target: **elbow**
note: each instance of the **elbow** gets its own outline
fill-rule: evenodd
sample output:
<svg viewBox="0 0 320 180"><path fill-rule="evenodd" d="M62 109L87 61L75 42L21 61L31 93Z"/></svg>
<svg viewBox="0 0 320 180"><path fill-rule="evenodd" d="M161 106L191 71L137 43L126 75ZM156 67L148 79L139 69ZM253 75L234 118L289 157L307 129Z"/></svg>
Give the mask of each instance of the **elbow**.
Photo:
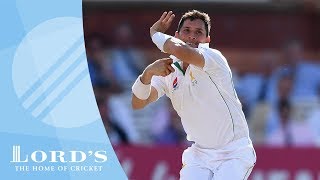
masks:
<svg viewBox="0 0 320 180"><path fill-rule="evenodd" d="M141 107L135 103L133 101L131 104L133 110L138 110L143 108Z"/></svg>
<svg viewBox="0 0 320 180"><path fill-rule="evenodd" d="M139 101L134 95L133 95L132 96L131 106L134 111L135 110L141 109L145 106L140 102Z"/></svg>

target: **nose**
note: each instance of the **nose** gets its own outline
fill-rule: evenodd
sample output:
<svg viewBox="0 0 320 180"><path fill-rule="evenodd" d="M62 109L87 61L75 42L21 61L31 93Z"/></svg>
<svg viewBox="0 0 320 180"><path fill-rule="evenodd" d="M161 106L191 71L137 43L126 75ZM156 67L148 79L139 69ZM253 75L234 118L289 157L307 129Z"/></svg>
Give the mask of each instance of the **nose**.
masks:
<svg viewBox="0 0 320 180"><path fill-rule="evenodd" d="M190 34L189 39L194 40L197 38L193 35L191 35Z"/></svg>
<svg viewBox="0 0 320 180"><path fill-rule="evenodd" d="M196 34L192 33L190 33L189 37L192 39L196 39Z"/></svg>

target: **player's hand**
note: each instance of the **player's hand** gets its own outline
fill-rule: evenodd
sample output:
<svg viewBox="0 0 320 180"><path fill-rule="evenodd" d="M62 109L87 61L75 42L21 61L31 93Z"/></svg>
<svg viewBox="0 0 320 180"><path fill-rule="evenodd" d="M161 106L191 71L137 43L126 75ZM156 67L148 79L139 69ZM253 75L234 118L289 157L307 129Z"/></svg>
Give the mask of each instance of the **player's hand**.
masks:
<svg viewBox="0 0 320 180"><path fill-rule="evenodd" d="M162 76L164 77L175 71L173 67L171 65L173 62L174 61L170 58L163 58L157 60L151 64L147 66L142 75L141 78L142 83L146 84L150 84L152 76Z"/></svg>
<svg viewBox="0 0 320 180"><path fill-rule="evenodd" d="M151 36L157 32L161 32L163 33L170 27L173 20L175 16L172 11L167 12L169 13L165 12L163 13L159 20L154 23L150 29L150 34Z"/></svg>
<svg viewBox="0 0 320 180"><path fill-rule="evenodd" d="M163 59L159 59L154 62L147 67L146 70L147 71L151 74L157 76L166 76L175 71L173 67L171 65L173 62L174 61L170 58L161 58Z"/></svg>

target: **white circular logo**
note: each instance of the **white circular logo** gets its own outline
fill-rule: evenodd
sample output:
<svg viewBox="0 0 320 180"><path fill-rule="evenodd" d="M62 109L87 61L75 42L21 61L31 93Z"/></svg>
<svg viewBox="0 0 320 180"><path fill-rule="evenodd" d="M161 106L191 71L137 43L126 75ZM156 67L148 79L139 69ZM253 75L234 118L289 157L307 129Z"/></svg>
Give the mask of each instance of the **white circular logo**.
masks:
<svg viewBox="0 0 320 180"><path fill-rule="evenodd" d="M19 45L15 53L12 71L12 78L15 91L23 106L34 118L52 126L67 128L78 127L86 125L100 118L99 112L97 108L90 80L86 59L85 49L83 37L83 26L81 18L69 17L60 17L45 21L34 28L25 36Z"/></svg>

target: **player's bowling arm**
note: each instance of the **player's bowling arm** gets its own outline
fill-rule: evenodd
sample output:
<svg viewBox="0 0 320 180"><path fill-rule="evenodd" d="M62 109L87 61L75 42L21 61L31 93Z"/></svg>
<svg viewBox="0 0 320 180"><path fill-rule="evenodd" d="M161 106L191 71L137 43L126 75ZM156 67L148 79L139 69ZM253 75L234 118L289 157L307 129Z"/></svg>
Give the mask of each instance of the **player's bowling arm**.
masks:
<svg viewBox="0 0 320 180"><path fill-rule="evenodd" d="M198 52L197 49L191 47L187 44L180 40L176 38L169 38L164 42L163 47L163 51L169 54L173 55L179 59L189 64L192 64L197 66L203 68L204 64L204 58L201 53ZM164 37L163 35L159 37L153 37L154 33L160 32L165 33L170 26L175 16L172 11L167 12L164 12L158 21L154 23L150 29L150 35L153 39L153 41L157 46L161 44L162 46L162 42Z"/></svg>
<svg viewBox="0 0 320 180"><path fill-rule="evenodd" d="M138 98L132 93L132 108L135 109L141 109L143 108L152 102L156 101L158 98L158 94L157 90L153 87L151 87L151 91L150 95L146 100L142 100Z"/></svg>
<svg viewBox="0 0 320 180"><path fill-rule="evenodd" d="M164 45L164 51L169 54L173 55L184 62L203 68L205 63L204 57L203 56L197 49L190 46L182 41L178 40L175 38L171 38L167 40Z"/></svg>

